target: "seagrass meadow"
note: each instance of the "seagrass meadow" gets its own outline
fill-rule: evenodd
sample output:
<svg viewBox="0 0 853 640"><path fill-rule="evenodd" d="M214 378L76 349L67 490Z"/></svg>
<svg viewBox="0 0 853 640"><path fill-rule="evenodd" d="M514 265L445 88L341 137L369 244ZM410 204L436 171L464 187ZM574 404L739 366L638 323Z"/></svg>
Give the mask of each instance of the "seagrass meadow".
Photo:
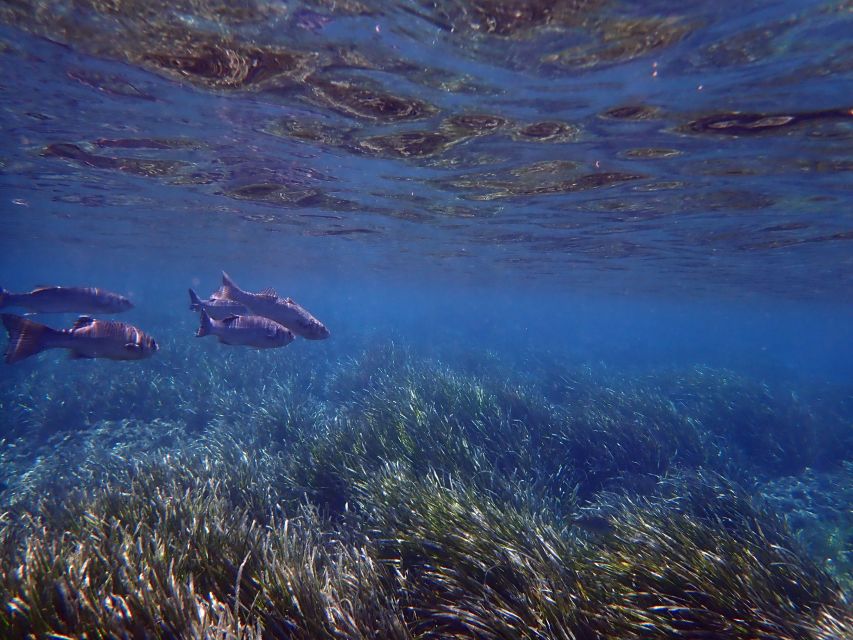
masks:
<svg viewBox="0 0 853 640"><path fill-rule="evenodd" d="M852 637L853 470L850 391L818 383L796 392L721 368L693 367L629 370L568 363L549 355L529 353L516 359L485 351L428 356L400 342L368 340L330 358L304 350L289 353L221 352L218 358L198 358L191 341L168 341L157 364L89 366L73 377L61 358L0 381L1 407L9 428L0 453L2 516L0 523L0 636L7 638L379 639L450 638L478 639L737 638L839 640Z"/></svg>

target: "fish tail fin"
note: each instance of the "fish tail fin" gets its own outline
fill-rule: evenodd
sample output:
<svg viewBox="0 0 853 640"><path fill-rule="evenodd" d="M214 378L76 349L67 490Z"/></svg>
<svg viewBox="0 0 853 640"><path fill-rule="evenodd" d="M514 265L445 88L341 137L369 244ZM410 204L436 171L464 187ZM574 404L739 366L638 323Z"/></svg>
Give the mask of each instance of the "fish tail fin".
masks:
<svg viewBox="0 0 853 640"><path fill-rule="evenodd" d="M191 287L188 291L189 291L189 295L191 303L189 308L193 311L199 311L201 308L201 301L197 295Z"/></svg>
<svg viewBox="0 0 853 640"><path fill-rule="evenodd" d="M200 325L198 331L197 329L196 337L201 337L211 334L212 324L210 317L206 311L202 308L200 315Z"/></svg>
<svg viewBox="0 0 853 640"><path fill-rule="evenodd" d="M20 316L11 314L2 314L2 320L9 334L9 342L5 356L6 363L13 364L53 346L49 342L49 338L61 334L62 332Z"/></svg>

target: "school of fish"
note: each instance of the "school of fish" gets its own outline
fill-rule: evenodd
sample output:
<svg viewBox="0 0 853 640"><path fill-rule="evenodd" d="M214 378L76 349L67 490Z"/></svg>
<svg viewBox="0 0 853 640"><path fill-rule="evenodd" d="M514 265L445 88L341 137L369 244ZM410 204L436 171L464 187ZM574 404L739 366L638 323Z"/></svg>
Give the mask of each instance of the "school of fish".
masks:
<svg viewBox="0 0 853 640"><path fill-rule="evenodd" d="M131 309L133 305L126 297L100 288L82 287L40 286L29 292L16 294L0 288L0 308L13 307L26 309L30 313L63 313L74 312L84 314L68 329L56 329L19 315L4 313L0 316L10 338L5 354L5 363L13 364L48 349L68 349L72 359L89 358L103 358L115 360L139 360L149 357L158 351L158 344L153 338L135 326L118 321L94 319L90 314L117 313ZM195 336L215 335L222 344L262 349L283 347L291 343L297 336L311 340L321 340L331 336L327 327L304 308L290 298L280 298L271 287L255 294L242 289L223 271L222 287L203 300L190 288L190 310L200 313L200 326Z"/></svg>

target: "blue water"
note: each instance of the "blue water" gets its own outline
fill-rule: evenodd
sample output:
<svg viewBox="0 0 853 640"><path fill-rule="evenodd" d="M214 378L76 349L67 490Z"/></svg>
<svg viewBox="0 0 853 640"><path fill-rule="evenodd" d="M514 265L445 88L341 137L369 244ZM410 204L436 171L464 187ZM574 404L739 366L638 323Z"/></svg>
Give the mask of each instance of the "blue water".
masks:
<svg viewBox="0 0 853 640"><path fill-rule="evenodd" d="M55 434L95 434L107 421L160 420L182 433L205 434L208 402L229 425L250 419L252 403L265 403L266 385L311 370L305 392L330 416L337 410L332 392L322 386L345 364L391 348L405 350L415 369L428 363L548 395L549 375L564 381L584 370L592 386L658 384L687 418L714 422L663 381L707 371L716 377L708 396L730 408L745 400L725 397L725 379L745 394L768 390L759 410L720 414L732 432L779 434L779 460L733 475L747 493L773 500L799 483L810 488L809 506L782 506L809 553L849 590L853 528L848 507L828 507L830 486L845 487L853 464L853 193L850 176L853 144L853 15L845 2L425 2L210 2L11 2L0 5L0 124L4 141L0 155L0 286L21 293L41 284L102 287L127 295L136 307L119 318L157 337L161 351L144 362L74 361L53 350L1 370L0 395L4 503L13 503L23 473L59 452ZM263 353L194 338L199 318L188 310L187 288L205 295L219 287L222 269L250 292L272 287L306 307L332 330L325 342L298 340L284 349ZM767 440L736 441L745 460L765 460ZM786 440L799 420L817 435L796 445ZM229 386L245 395L242 405L210 400ZM71 326L76 314L33 317L57 328ZM832 543L818 543L820 518L830 518ZM676 457L656 473L696 466Z"/></svg>

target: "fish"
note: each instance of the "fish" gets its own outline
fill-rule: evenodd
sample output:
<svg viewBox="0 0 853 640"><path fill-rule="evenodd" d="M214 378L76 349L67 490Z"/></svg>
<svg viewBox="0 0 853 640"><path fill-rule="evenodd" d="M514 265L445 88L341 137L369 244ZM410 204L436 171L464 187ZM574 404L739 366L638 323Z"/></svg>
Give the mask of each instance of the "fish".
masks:
<svg viewBox="0 0 853 640"><path fill-rule="evenodd" d="M63 348L70 350L71 359L86 358L103 358L115 360L139 360L152 356L159 348L155 340L134 326L120 322L108 320L99 320L86 316L80 316L70 329L54 329L48 326L14 314L2 314L2 321L9 334L9 342L5 355L6 364L13 364L47 349Z"/></svg>
<svg viewBox="0 0 853 640"><path fill-rule="evenodd" d="M221 287L210 294L210 299L217 299L226 300L228 299L225 293L226 286L219 286Z"/></svg>
<svg viewBox="0 0 853 640"><path fill-rule="evenodd" d="M225 298L216 297L216 292L207 300L200 299L193 289L189 289L190 303L190 310L195 311L205 310L211 318L217 320L223 320L231 316L247 316L252 313L243 305L232 300Z"/></svg>
<svg viewBox="0 0 853 640"><path fill-rule="evenodd" d="M205 308L200 311L200 326L195 337L203 337L209 335L217 335L219 342L230 345L254 347L259 349L283 347L292 342L295 338L294 334L287 328L265 317L254 315L241 316L236 315L220 320L213 319Z"/></svg>
<svg viewBox="0 0 853 640"><path fill-rule="evenodd" d="M119 313L133 308L133 304L123 296L97 287L78 287L40 286L27 293L12 293L0 287L0 308L9 307L20 307L36 313L60 313L71 312L87 314Z"/></svg>
<svg viewBox="0 0 853 640"><path fill-rule="evenodd" d="M575 517L571 523L590 533L598 535L604 535L612 533L615 529L614 524L607 518L601 515L588 514Z"/></svg>
<svg viewBox="0 0 853 640"><path fill-rule="evenodd" d="M295 23L299 28L316 33L322 31L325 26L332 22L334 18L305 9L301 9L294 13Z"/></svg>
<svg viewBox="0 0 853 640"><path fill-rule="evenodd" d="M290 298L280 298L274 290L270 288L258 293L247 292L239 288L224 271L221 276L223 285L218 294L248 307L253 314L268 318L288 328L295 334L307 339L318 340L329 338L330 332L326 326L305 309Z"/></svg>

